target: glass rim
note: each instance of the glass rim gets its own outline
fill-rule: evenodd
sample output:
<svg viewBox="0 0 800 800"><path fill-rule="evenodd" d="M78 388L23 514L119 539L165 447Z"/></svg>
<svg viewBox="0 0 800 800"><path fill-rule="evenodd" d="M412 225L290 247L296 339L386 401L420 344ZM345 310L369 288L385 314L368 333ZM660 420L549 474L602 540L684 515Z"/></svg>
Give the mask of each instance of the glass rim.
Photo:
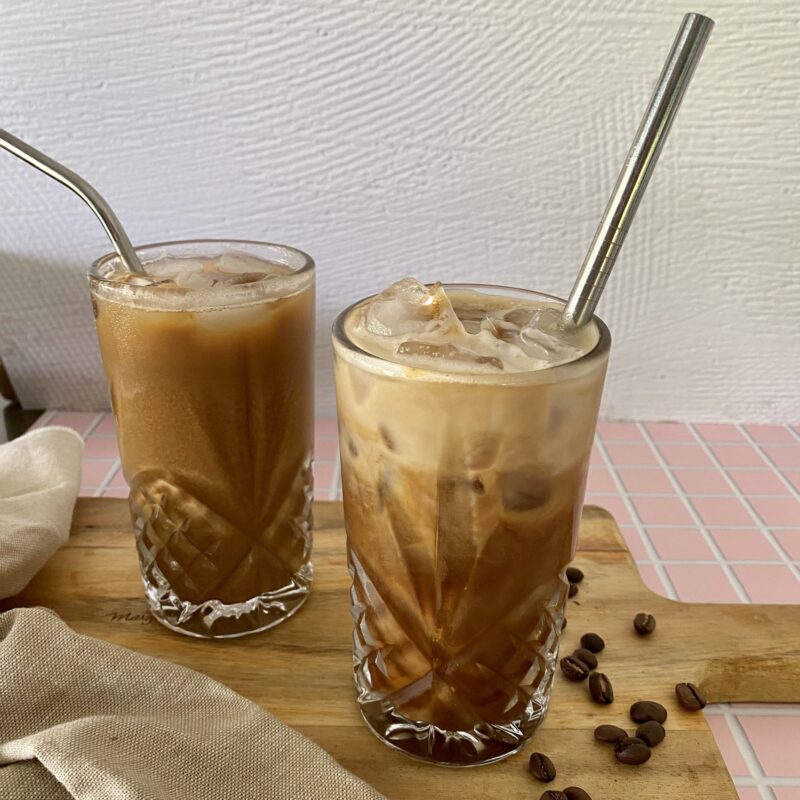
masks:
<svg viewBox="0 0 800 800"><path fill-rule="evenodd" d="M558 375L559 371L566 371L598 361L607 355L610 350L611 340L611 333L604 321L597 315L592 316L591 321L597 325L598 339L593 348L573 360L560 364L538 369L500 374L450 372L409 365L394 361L364 350L351 340L345 329L345 319L358 307L380 293L375 293L357 300L338 314L332 326L332 336L334 343L358 355L360 359L380 368L380 365L389 365L399 370L413 370L415 377L426 377L432 380L441 381L445 375L448 381L471 383L515 383L524 381L534 375ZM443 288L482 290L489 289L523 294L554 301L565 307L567 301L562 298L535 290L498 284L464 283L442 283Z"/></svg>
<svg viewBox="0 0 800 800"><path fill-rule="evenodd" d="M137 254L150 249L192 245L244 245L252 247L264 247L280 250L300 256L303 262L299 268L292 270L292 274L299 275L315 270L316 265L312 257L307 253L295 247L279 243L244 239L218 238L199 238L195 239L172 240L149 243L138 245L133 248ZM88 275L90 279L109 284L117 283L99 274L100 269L113 260L121 258L116 251L111 251L96 259L89 268ZM148 287L131 286L135 289Z"/></svg>

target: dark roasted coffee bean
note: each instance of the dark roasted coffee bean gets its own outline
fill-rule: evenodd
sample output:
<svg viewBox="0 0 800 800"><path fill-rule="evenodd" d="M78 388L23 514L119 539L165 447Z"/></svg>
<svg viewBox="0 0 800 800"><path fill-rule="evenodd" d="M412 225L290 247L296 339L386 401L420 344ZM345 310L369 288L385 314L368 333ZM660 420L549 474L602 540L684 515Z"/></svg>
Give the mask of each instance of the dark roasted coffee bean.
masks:
<svg viewBox="0 0 800 800"><path fill-rule="evenodd" d="M653 633L656 627L656 620L652 615L645 613L639 613L635 616L633 624L636 632L642 636L648 635Z"/></svg>
<svg viewBox="0 0 800 800"><path fill-rule="evenodd" d="M614 696L612 684L606 675L602 673L592 673L589 678L589 687L590 693L594 701L600 704L613 704Z"/></svg>
<svg viewBox="0 0 800 800"><path fill-rule="evenodd" d="M545 783L550 782L556 778L556 770L551 760L545 755L541 753L535 752L530 756L529 763L529 772L538 780Z"/></svg>
<svg viewBox="0 0 800 800"><path fill-rule="evenodd" d="M591 671L586 664L574 656L568 656L561 659L560 664L561 669L566 678L572 681L582 681L586 679Z"/></svg>
<svg viewBox="0 0 800 800"><path fill-rule="evenodd" d="M638 723L642 723L652 720L663 724L667 717L667 712L665 708L657 702L651 701L639 701L630 706L630 713L631 719Z"/></svg>
<svg viewBox="0 0 800 800"><path fill-rule="evenodd" d="M566 576L569 582L578 584L584 579L584 574L578 567L571 566L566 569Z"/></svg>
<svg viewBox="0 0 800 800"><path fill-rule="evenodd" d="M614 743L628 737L627 732L620 727L608 724L603 724L594 729L594 736L596 740L608 743Z"/></svg>
<svg viewBox="0 0 800 800"><path fill-rule="evenodd" d="M604 640L598 635L594 633L586 633L581 637L580 642L582 647L594 653L599 653L604 649L605 645Z"/></svg>
<svg viewBox="0 0 800 800"><path fill-rule="evenodd" d="M650 720L639 725L635 732L635 737L642 739L650 748L654 747L664 740L666 732L663 726L658 722L654 720Z"/></svg>
<svg viewBox="0 0 800 800"><path fill-rule="evenodd" d="M582 661L592 670L596 669L598 665L597 657L590 651L584 648L579 648L573 652L573 656L578 658Z"/></svg>
<svg viewBox="0 0 800 800"><path fill-rule="evenodd" d="M647 761L651 755L651 751L644 741L635 737L626 737L615 744L615 757L621 763L631 765L638 765Z"/></svg>
<svg viewBox="0 0 800 800"><path fill-rule="evenodd" d="M578 593L579 589L578 585L575 583L569 583L568 594L568 598L573 598Z"/></svg>
<svg viewBox="0 0 800 800"><path fill-rule="evenodd" d="M707 702L704 696L700 691L697 686L691 683L680 683L676 685L675 690L679 702L686 710L693 711L698 711L705 707Z"/></svg>
<svg viewBox="0 0 800 800"><path fill-rule="evenodd" d="M593 800L586 791L579 787L566 787L563 793L567 800Z"/></svg>
<svg viewBox="0 0 800 800"><path fill-rule="evenodd" d="M556 790L547 790L540 796L539 800L567 800L566 796L563 792Z"/></svg>

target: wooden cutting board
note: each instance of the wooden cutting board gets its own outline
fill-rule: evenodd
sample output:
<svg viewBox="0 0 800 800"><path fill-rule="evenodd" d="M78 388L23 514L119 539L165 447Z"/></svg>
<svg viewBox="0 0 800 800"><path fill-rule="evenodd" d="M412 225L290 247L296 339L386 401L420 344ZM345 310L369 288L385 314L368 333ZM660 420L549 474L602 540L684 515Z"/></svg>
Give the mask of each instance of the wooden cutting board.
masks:
<svg viewBox="0 0 800 800"><path fill-rule="evenodd" d="M82 499L77 503L72 537L20 596L3 602L0 607L43 605L53 608L76 630L205 672L264 707L320 744L344 765L394 800L430 796L443 800L471 797L536 800L545 788L584 787L595 800L662 798L734 800L737 796L703 714L682 711L672 689L678 681L694 681L712 702L735 701L800 702L800 606L683 604L657 596L644 586L611 516L597 507L585 507L576 562L587 575L576 597L569 602L562 652L571 652L583 632L594 631L606 638L606 648L600 655L600 669L612 679L616 697L612 706L600 706L589 701L587 683L573 684L558 676L547 721L522 753L494 765L466 770L446 769L415 762L385 747L367 730L356 709L352 672L348 586L341 504L319 502L315 507L314 592L305 606L292 620L264 634L225 642L208 642L173 634L150 618L143 598L126 502L118 499ZM593 727L605 722L632 728L627 709L637 699L656 699L668 708L667 738L643 767L622 766L615 761L610 747L593 741ZM559 775L548 787L533 780L527 772L528 755L536 749L551 756ZM656 634L641 639L632 630L632 617L641 610L657 616Z"/></svg>

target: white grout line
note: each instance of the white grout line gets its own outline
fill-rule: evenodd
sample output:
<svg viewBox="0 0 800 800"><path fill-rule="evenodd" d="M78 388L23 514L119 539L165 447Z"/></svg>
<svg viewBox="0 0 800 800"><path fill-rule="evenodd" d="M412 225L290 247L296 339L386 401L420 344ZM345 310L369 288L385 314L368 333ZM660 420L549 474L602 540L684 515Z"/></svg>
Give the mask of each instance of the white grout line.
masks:
<svg viewBox="0 0 800 800"><path fill-rule="evenodd" d="M645 427L640 422L636 424L643 436L654 452L657 459L663 468L676 493L683 501L693 521L725 573L740 600L746 603L752 602L745 588L729 565L725 561L724 555L697 512L670 469Z"/></svg>
<svg viewBox="0 0 800 800"><path fill-rule="evenodd" d="M751 445L755 448L770 467L771 471L786 487L789 491L792 497L796 499L800 499L800 494L785 476L782 471L774 462L769 455L758 442L754 440L747 430L742 426L737 424L737 428L739 428L743 435L747 437Z"/></svg>
<svg viewBox="0 0 800 800"><path fill-rule="evenodd" d="M111 482L121 467L121 463L119 458L114 460L114 461L107 474L94 494L95 497L102 497Z"/></svg>
<svg viewBox="0 0 800 800"><path fill-rule="evenodd" d="M690 423L686 424L698 438L701 445L709 456L720 469L724 477L732 488L735 495L750 513L756 522L759 529L776 550L799 582L800 580L800 569L792 560L769 526L765 524L747 498L739 489L722 466L713 451L706 446L699 434L695 433L693 425ZM784 526L773 526L777 529Z"/></svg>
<svg viewBox="0 0 800 800"><path fill-rule="evenodd" d="M748 440L731 440L709 441L704 439L708 444L719 445L724 447L741 446L745 446L753 437L747 432ZM661 445L695 446L697 442L688 440L679 440L659 439L648 432L648 434L653 441L657 441ZM605 444L624 445L640 445L644 443L641 439L614 439L603 437L602 434L598 434L603 440ZM781 448L787 448L796 447L800 442L800 435L793 432L789 426L789 429L791 433L798 438L798 442L765 442L764 444ZM639 424L644 425L644 423L632 422L630 424L635 425ZM697 424L695 423L683 423L688 426ZM732 425L737 426L741 423L730 423Z"/></svg>
<svg viewBox="0 0 800 800"><path fill-rule="evenodd" d="M776 559L772 560L757 560L749 559L745 560L727 559L716 559L712 560L706 559L678 559L658 558L659 562L666 565L711 565L725 563L735 566L758 566L762 565L785 566L785 561ZM654 563L647 559L635 559L637 564L650 565Z"/></svg>
<svg viewBox="0 0 800 800"><path fill-rule="evenodd" d="M800 704L766 704L760 705L750 704L745 708L738 704L715 704L709 705L704 709L704 713L714 716L720 716L724 714L724 710L721 706L729 706L732 712L739 716L778 716L795 717L800 716Z"/></svg>
<svg viewBox="0 0 800 800"><path fill-rule="evenodd" d="M654 547L650 540L634 506L624 487L615 467L611 461L600 437L595 436L595 446L600 453L606 466L609 471L616 486L620 497L628 513L636 528L645 549L650 556L657 574L667 595L671 599L678 600L678 594L665 568L660 563Z"/></svg>
<svg viewBox="0 0 800 800"><path fill-rule="evenodd" d="M774 800L774 795L766 782L764 773L744 730L739 721L729 708L724 708L723 714L735 743L751 775L752 785L748 780L748 785L756 786L763 800ZM736 785L745 785L739 783L735 780Z"/></svg>
<svg viewBox="0 0 800 800"><path fill-rule="evenodd" d="M687 496L701 498L731 498L731 492L719 493L708 493L684 492ZM673 497L676 495L672 492L653 492L627 491L628 494L640 497ZM748 493L748 496L760 499L786 499L791 497L785 493L781 494L762 494ZM615 492L603 491L592 491L588 493L594 496L602 495L611 496L616 494Z"/></svg>

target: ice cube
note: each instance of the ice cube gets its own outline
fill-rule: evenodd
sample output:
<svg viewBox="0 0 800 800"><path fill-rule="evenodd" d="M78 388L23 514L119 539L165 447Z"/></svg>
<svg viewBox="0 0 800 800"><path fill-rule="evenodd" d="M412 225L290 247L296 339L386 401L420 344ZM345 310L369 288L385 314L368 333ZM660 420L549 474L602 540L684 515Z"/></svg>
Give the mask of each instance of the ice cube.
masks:
<svg viewBox="0 0 800 800"><path fill-rule="evenodd" d="M178 274L174 279L177 286L181 288L197 291L205 291L214 287L217 282L213 277L203 272L191 271L186 271Z"/></svg>
<svg viewBox="0 0 800 800"><path fill-rule="evenodd" d="M504 370L503 362L498 358L492 356L478 355L450 344L437 344L414 340L406 340L399 345L396 352L398 355L415 356L425 359L435 359L439 360L490 366L499 370Z"/></svg>
<svg viewBox="0 0 800 800"><path fill-rule="evenodd" d="M429 288L412 278L405 278L390 287L371 301L366 311L365 322L367 330L374 335L395 337L412 334L417 335L435 333L439 335L463 334L463 329L441 284L437 283Z"/></svg>
<svg viewBox="0 0 800 800"><path fill-rule="evenodd" d="M187 258L176 258L167 256L149 262L144 266L149 276L165 278L172 278L181 273L186 273L201 272L203 269L203 262L199 260Z"/></svg>

